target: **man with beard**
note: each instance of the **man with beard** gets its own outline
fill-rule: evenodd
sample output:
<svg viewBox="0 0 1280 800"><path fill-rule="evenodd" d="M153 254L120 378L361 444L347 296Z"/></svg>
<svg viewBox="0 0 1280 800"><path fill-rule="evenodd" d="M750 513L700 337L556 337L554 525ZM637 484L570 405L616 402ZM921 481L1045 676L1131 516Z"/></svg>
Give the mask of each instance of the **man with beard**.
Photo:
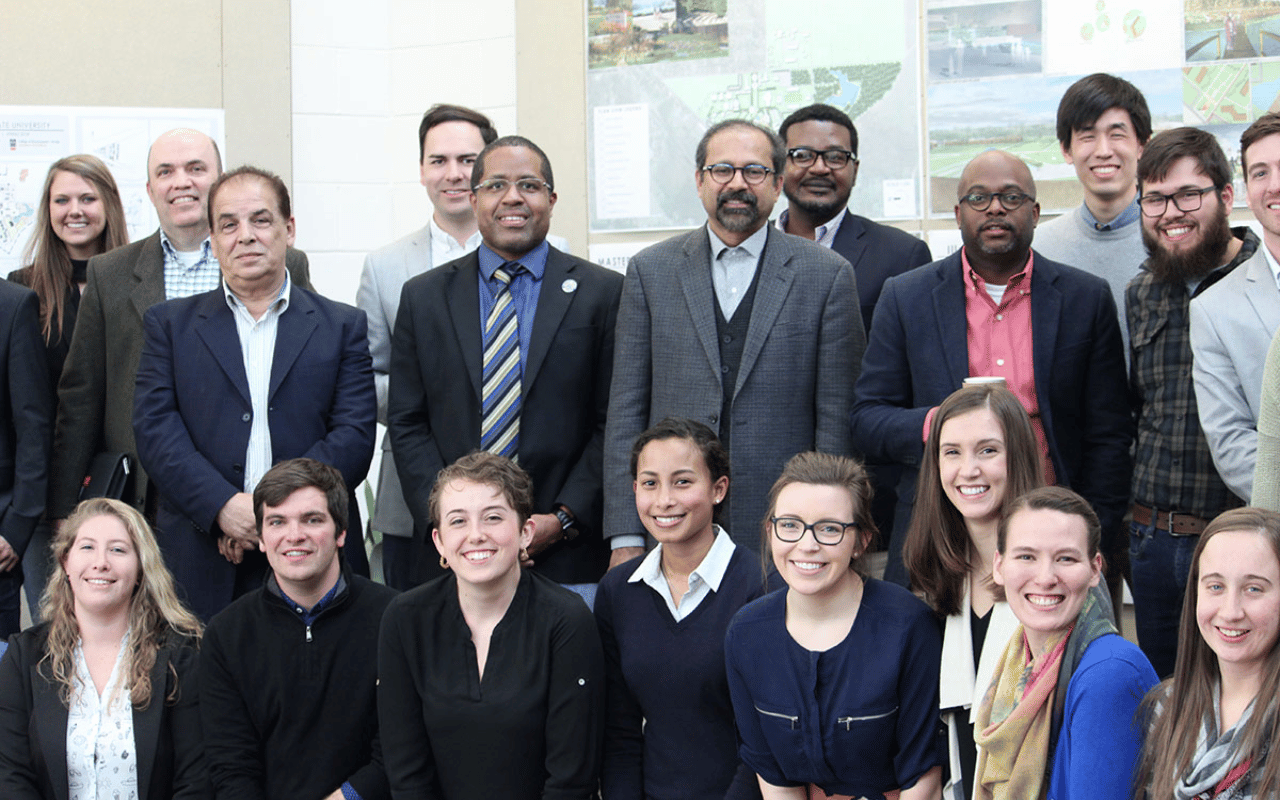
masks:
<svg viewBox="0 0 1280 800"><path fill-rule="evenodd" d="M1240 499L1248 501L1252 494L1263 369L1271 340L1280 323L1280 266L1276 263L1280 248L1280 117L1274 113L1263 116L1242 133L1240 148L1248 205L1263 228L1263 245L1250 255L1241 254L1240 267L1191 302L1191 345L1194 356L1193 376L1200 418L1215 466L1224 482Z"/></svg>
<svg viewBox="0 0 1280 800"><path fill-rule="evenodd" d="M852 424L855 445L870 457L890 459L905 465L885 578L906 585L901 548L914 499L917 473L933 410L969 376L1000 376L1028 411L1044 460L1046 482L1070 487L1089 500L1103 523L1105 554L1121 546L1121 524L1127 499L1131 426L1125 394L1122 344L1114 301L1105 280L1035 254L1030 247L1040 211L1028 166L1010 153L994 150L977 155L961 173L955 214L964 245L956 254L888 280L878 303L857 388Z"/></svg>
<svg viewBox="0 0 1280 800"><path fill-rule="evenodd" d="M800 108L785 119L778 130L787 147L787 159L783 177L783 191L790 203L777 220L777 229L812 240L844 257L855 270L863 325L869 334L875 306L886 279L933 261L927 244L903 231L851 213L846 207L859 170L857 129L846 113L832 106L819 103ZM898 466L874 463L871 467L874 490L871 513L879 530L892 530L897 497L895 488L902 475Z"/></svg>
<svg viewBox="0 0 1280 800"><path fill-rule="evenodd" d="M697 146L695 181L709 220L706 226L649 247L632 257L625 279L618 316L614 368L605 435L605 529L612 537L612 567L638 554L644 540L634 504L630 463L631 444L640 432L669 415L695 419L717 430L731 457L733 483L721 516L735 542L756 552L769 488L790 456L810 449L848 456L852 451L848 421L858 367L866 343L854 273L848 262L814 243L782 234L767 223L781 188L785 152L782 140L768 129L744 120L727 120L710 128Z"/></svg>
<svg viewBox="0 0 1280 800"><path fill-rule="evenodd" d="M1227 221L1233 198L1230 163L1212 134L1186 126L1160 133L1149 142L1137 165L1143 237L1149 256L1125 292L1130 344L1130 372L1136 431L1135 461L1132 479L1131 581L1138 641L1159 676L1168 677L1174 669L1183 596L1197 537L1209 520L1240 503L1217 474L1200 421L1191 373L1193 359L1189 315L1190 301L1255 254L1259 239L1242 226L1233 237Z"/></svg>

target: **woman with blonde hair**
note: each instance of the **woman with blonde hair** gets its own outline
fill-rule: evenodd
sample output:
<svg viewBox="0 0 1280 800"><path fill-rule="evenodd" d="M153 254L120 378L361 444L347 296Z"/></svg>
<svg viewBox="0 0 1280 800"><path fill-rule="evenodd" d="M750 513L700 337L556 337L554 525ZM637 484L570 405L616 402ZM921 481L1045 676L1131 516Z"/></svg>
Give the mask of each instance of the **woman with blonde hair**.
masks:
<svg viewBox="0 0 1280 800"><path fill-rule="evenodd" d="M181 605L151 529L138 511L118 501L97 497L80 504L52 543L55 567L42 602L43 623L13 637L0 665L0 795L9 800L45 800L107 797L146 800L209 797L203 762L195 669L201 627L194 615Z"/></svg>
<svg viewBox="0 0 1280 800"><path fill-rule="evenodd" d="M1245 800L1280 797L1280 759L1268 759L1269 750L1280 738L1280 716L1277 712L1277 698L1280 694L1280 514L1255 507L1227 511L1213 520L1201 534L1192 561L1181 618L1178 653L1173 677L1153 689L1146 701L1151 721L1138 771L1135 798L1153 798Z"/></svg>

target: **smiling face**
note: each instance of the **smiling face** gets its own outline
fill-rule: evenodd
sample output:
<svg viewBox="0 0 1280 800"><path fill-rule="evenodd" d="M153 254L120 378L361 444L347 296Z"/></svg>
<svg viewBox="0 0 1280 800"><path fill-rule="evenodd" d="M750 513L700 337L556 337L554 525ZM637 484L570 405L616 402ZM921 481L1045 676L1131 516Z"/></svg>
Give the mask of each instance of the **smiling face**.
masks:
<svg viewBox="0 0 1280 800"><path fill-rule="evenodd" d="M713 480L702 453L692 441L680 437L650 441L641 451L637 460L637 476L634 485L637 512L646 530L663 545L684 544L709 547L714 538L713 515L715 507L725 496L729 481L726 476Z"/></svg>
<svg viewBox="0 0 1280 800"><path fill-rule="evenodd" d="M542 160L534 150L518 146L501 146L490 151L484 158L484 171L477 185L491 179L503 179L509 182L506 192L496 196L488 192L470 195L470 202L474 211L478 227L485 244L504 259L515 260L537 247L546 237L557 195L545 187L533 194L525 195L518 190L516 182L527 179L543 182Z"/></svg>
<svg viewBox="0 0 1280 800"><path fill-rule="evenodd" d="M345 532L338 532L328 509L328 501L323 491L313 486L306 486L293 492L278 506L263 506L261 537L267 559L282 590L291 598L308 606L313 605L336 584L340 573L339 549L345 541Z"/></svg>
<svg viewBox="0 0 1280 800"><path fill-rule="evenodd" d="M1280 134L1273 134L1259 139L1251 144L1243 155L1248 206L1268 235L1268 239L1280 241Z"/></svg>
<svg viewBox="0 0 1280 800"><path fill-rule="evenodd" d="M1225 674L1245 675L1254 674L1263 668L1280 632L1280 567L1275 552L1261 533L1251 530L1218 532L1205 543L1199 562L1200 579L1197 586L1196 619L1201 636L1217 656L1220 670Z"/></svg>
<svg viewBox="0 0 1280 800"><path fill-rule="evenodd" d="M77 613L91 613L97 616L128 613L134 590L139 581L140 568L135 546L124 524L115 516L101 515L88 518L80 526L62 564L69 579Z"/></svg>
<svg viewBox="0 0 1280 800"><path fill-rule="evenodd" d="M61 170L55 174L50 186L49 207L50 222L55 235L65 244L71 257L83 260L99 253L101 245L99 239L106 227L106 211L98 189L86 179L75 173Z"/></svg>
<svg viewBox="0 0 1280 800"><path fill-rule="evenodd" d="M1143 240L1151 256L1149 267L1155 276L1167 281L1180 281L1202 276L1223 263L1231 237L1228 216L1233 198L1233 186L1228 183L1220 193L1210 190L1202 195L1200 209L1188 212L1179 210L1172 199L1168 201L1163 214L1157 217L1142 216ZM1187 156L1175 162L1163 179L1144 182L1141 189L1143 195L1157 194L1171 195L1184 190L1212 189L1213 181L1201 171L1197 159Z"/></svg>
<svg viewBox="0 0 1280 800"><path fill-rule="evenodd" d="M255 175L236 176L223 183L215 196L212 211L215 228L212 237L212 248L221 265L222 272L233 291L241 296L247 288L265 285L278 287L284 279L287 248L294 243L294 220L280 215L280 202L270 184Z"/></svg>
<svg viewBox="0 0 1280 800"><path fill-rule="evenodd" d="M1009 606L1023 626L1033 653L1042 653L1048 642L1064 632L1075 622L1091 588L1099 583L1101 571L1101 555L1088 556L1088 531L1084 520L1079 516L1050 509L1019 509L1008 519L1004 553L995 554L993 579L1004 588Z"/></svg>
<svg viewBox="0 0 1280 800"><path fill-rule="evenodd" d="M843 590L849 582L858 580L850 564L865 548L867 535L857 528L847 528L841 543L834 545L819 544L811 531L804 532L798 542L785 542L774 534L769 537L772 557L776 569L792 591L817 597L830 596ZM839 486L793 483L781 488L770 517L793 517L809 524L825 521L849 523L857 519L853 498L848 490Z"/></svg>
<svg viewBox="0 0 1280 800"><path fill-rule="evenodd" d="M1008 277L1023 266L1029 251L1040 211L1038 202L1028 199L1013 210L1007 210L999 199L993 198L984 210L978 211L962 200L955 205L955 214L966 252L971 262L993 260L985 257L995 257L1007 265ZM959 184L959 198L974 193L1004 193L1015 192L1034 197L1035 189L1028 167L1017 158L1001 151L987 151L974 158L965 168ZM976 262L975 269L981 269Z"/></svg>
<svg viewBox="0 0 1280 800"><path fill-rule="evenodd" d="M1072 132L1070 146L1062 148L1064 159L1075 168L1076 173L1087 194L1105 202L1132 197L1136 190L1137 164L1144 148L1139 144L1129 112L1116 106L1104 112L1090 127Z"/></svg>
<svg viewBox="0 0 1280 800"><path fill-rule="evenodd" d="M939 445L939 477L945 495L966 520L976 523L990 523L998 520L1004 503L1007 477L1007 453L1002 426L989 408L979 407L947 419L940 428Z"/></svg>
<svg viewBox="0 0 1280 800"><path fill-rule="evenodd" d="M819 156L809 167L798 166L788 157L784 171L783 189L792 209L799 209L818 225L831 219L846 207L857 176L858 162L852 160L838 170L831 170ZM850 131L839 123L821 120L806 120L790 126L787 130L786 146L788 150L799 147L807 147L820 152L835 149L848 151L852 149Z"/></svg>
<svg viewBox="0 0 1280 800"><path fill-rule="evenodd" d="M152 145L148 162L147 192L156 210L161 226L170 237L178 239L202 238L208 232L208 218L206 212L206 200L210 187L218 174L218 157L212 141L208 136L196 131L180 129L164 134Z"/></svg>
<svg viewBox="0 0 1280 800"><path fill-rule="evenodd" d="M519 552L532 541L534 522L528 519L522 524L518 515L499 487L467 480L455 480L440 490L438 503L440 524L432 533L435 546L455 573L459 582L478 587L505 585L513 587L519 578L520 563Z"/></svg>
<svg viewBox="0 0 1280 800"><path fill-rule="evenodd" d="M421 184L425 187L437 218L466 223L475 218L471 203L470 179L472 167L478 154L485 146L479 127L469 122L452 120L435 125L428 130L423 140L423 155L420 167Z"/></svg>
<svg viewBox="0 0 1280 800"><path fill-rule="evenodd" d="M711 230L727 245L736 246L748 238L767 222L778 197L782 181L780 176L770 173L761 184L752 185L747 183L739 169L728 183L719 184L706 172L699 170L694 173L699 195L708 217ZM715 133L707 143L705 167L722 163L737 167L759 165L772 169L772 153L769 140L761 131L745 126L732 126Z"/></svg>

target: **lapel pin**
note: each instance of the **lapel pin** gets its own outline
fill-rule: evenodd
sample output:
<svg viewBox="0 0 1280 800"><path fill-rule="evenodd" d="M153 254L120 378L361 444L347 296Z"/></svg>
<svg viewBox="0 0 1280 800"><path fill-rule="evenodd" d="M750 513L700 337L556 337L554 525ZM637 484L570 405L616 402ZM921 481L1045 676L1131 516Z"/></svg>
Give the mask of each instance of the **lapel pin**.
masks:
<svg viewBox="0 0 1280 800"><path fill-rule="evenodd" d="M566 279L561 286L562 291L567 294L575 291L578 286L578 282L574 279Z"/></svg>

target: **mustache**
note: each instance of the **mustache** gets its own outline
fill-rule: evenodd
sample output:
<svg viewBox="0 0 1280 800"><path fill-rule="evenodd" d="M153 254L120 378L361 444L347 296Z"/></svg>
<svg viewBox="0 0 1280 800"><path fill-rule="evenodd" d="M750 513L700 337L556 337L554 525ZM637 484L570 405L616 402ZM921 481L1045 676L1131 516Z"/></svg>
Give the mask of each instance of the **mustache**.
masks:
<svg viewBox="0 0 1280 800"><path fill-rule="evenodd" d="M758 207L758 201L754 194L744 189L723 192L717 196L717 209L722 209L727 202L740 202L745 203L753 209Z"/></svg>
<svg viewBox="0 0 1280 800"><path fill-rule="evenodd" d="M979 231L994 229L999 229L1012 232L1013 228L1012 224L1005 220L999 219L993 219L981 225Z"/></svg>

